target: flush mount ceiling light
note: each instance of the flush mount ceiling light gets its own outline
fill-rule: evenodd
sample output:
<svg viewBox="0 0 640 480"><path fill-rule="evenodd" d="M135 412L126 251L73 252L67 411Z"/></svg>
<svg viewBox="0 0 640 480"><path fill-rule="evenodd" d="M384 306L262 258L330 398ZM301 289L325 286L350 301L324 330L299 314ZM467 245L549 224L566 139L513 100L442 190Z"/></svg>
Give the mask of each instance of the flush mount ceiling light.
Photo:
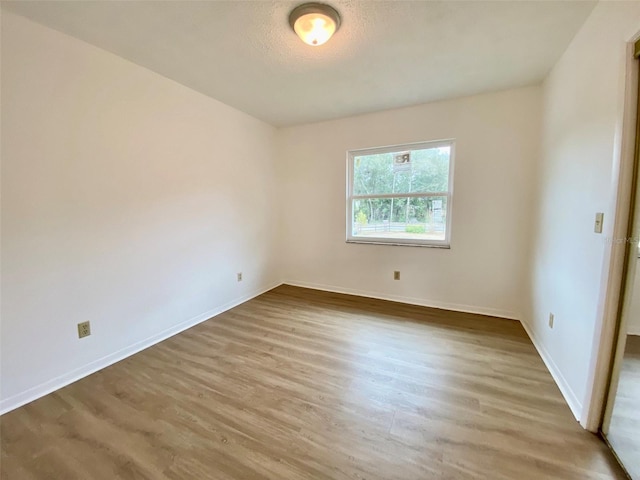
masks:
<svg viewBox="0 0 640 480"><path fill-rule="evenodd" d="M293 9L289 16L289 22L292 28L302 41L312 46L318 46L326 43L340 26L340 17L338 12L332 7L328 5L320 3L305 3Z"/></svg>

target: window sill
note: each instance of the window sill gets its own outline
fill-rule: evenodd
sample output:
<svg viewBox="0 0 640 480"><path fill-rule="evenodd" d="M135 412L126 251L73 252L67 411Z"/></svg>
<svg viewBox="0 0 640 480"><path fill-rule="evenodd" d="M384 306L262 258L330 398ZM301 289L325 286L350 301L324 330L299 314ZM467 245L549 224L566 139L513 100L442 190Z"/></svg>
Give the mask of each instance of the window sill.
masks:
<svg viewBox="0 0 640 480"><path fill-rule="evenodd" d="M450 244L436 244L414 243L390 242L385 241L367 240L363 240L347 239L345 243L358 244L376 245L395 246L418 247L426 248L451 249Z"/></svg>

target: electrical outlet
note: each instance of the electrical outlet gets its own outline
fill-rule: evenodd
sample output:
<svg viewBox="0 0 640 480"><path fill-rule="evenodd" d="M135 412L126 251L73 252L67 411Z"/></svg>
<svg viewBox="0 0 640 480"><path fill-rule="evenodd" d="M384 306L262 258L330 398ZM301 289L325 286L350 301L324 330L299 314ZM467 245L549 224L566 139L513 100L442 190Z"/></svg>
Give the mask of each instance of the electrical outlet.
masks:
<svg viewBox="0 0 640 480"><path fill-rule="evenodd" d="M400 280L400 271L394 271L394 275L393 276L394 280Z"/></svg>
<svg viewBox="0 0 640 480"><path fill-rule="evenodd" d="M242 281L242 272L238 272L237 275L237 281L240 282Z"/></svg>
<svg viewBox="0 0 640 480"><path fill-rule="evenodd" d="M553 313L549 313L549 317L548 322L550 328L553 329L554 325L554 315Z"/></svg>
<svg viewBox="0 0 640 480"><path fill-rule="evenodd" d="M86 322L78 323L77 327L78 329L78 336L79 338L83 338L88 336L91 335L90 323L91 322L87 321Z"/></svg>

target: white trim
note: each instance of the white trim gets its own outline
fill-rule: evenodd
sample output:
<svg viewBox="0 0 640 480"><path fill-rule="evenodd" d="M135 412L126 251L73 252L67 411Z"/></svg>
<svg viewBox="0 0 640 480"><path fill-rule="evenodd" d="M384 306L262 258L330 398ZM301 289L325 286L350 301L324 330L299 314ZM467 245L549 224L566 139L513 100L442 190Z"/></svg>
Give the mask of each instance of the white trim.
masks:
<svg viewBox="0 0 640 480"><path fill-rule="evenodd" d="M391 241L394 239L389 239L390 241L385 242L373 240L360 240L361 237L355 237L359 240L354 240L348 239L345 243L352 244L377 245L388 245L410 247L433 248L445 249L449 249L452 247L450 245L440 241L432 240L431 243L402 243Z"/></svg>
<svg viewBox="0 0 640 480"><path fill-rule="evenodd" d="M497 317L513 320L520 321L521 315L517 313L505 310L460 304L457 304L397 295L366 291L329 285L299 281L285 280L282 284L298 287L357 296L391 301L408 304L439 309Z"/></svg>
<svg viewBox="0 0 640 480"><path fill-rule="evenodd" d="M383 198L381 199L402 198L417 198L440 197L448 197L449 192L429 192L425 193L400 193L378 194L356 195L352 195L351 198L353 200L372 199L376 199Z"/></svg>
<svg viewBox="0 0 640 480"><path fill-rule="evenodd" d="M449 146L456 141L452 138L446 138L444 139L407 143L377 147L362 148L349 150L354 156L362 156L376 154L393 153L405 151L419 150L423 149L445 147Z"/></svg>
<svg viewBox="0 0 640 480"><path fill-rule="evenodd" d="M279 282L271 286L243 296L162 331L154 335L76 369L0 401L0 415L8 412L33 401L68 385L154 345L239 305L283 284Z"/></svg>
<svg viewBox="0 0 640 480"><path fill-rule="evenodd" d="M583 407L581 403L569 384L553 360L552 357L538 340L529 326L524 320L520 320L523 327L544 363L559 389L575 418L579 423L581 418Z"/></svg>

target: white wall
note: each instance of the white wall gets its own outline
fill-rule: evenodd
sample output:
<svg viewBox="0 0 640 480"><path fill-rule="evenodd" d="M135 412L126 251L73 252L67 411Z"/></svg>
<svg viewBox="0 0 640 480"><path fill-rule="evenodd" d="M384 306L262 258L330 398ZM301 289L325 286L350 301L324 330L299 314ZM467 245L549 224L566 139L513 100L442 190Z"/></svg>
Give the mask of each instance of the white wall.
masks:
<svg viewBox="0 0 640 480"><path fill-rule="evenodd" d="M185 87L97 48L4 11L2 15L2 235L1 410L12 408L279 283L279 273L276 263L277 219L274 128ZM77 339L76 323L91 320L92 337ZM244 282L235 282L238 271L244 272Z"/></svg>
<svg viewBox="0 0 640 480"><path fill-rule="evenodd" d="M284 280L288 283L392 299L433 306L520 318L521 313L526 249L530 232L531 179L538 154L540 111L540 87L524 88L283 129L280 133L281 158ZM456 149L451 249L345 244L346 150L448 138L456 138ZM393 281L393 270L401 270L401 281Z"/></svg>
<svg viewBox="0 0 640 480"><path fill-rule="evenodd" d="M281 276L289 283L523 319L577 417L582 413L603 276L607 236L611 235L614 189L612 170L617 161L625 72L625 43L640 30L640 2L599 4L541 87L529 87L279 130L120 58L12 14L2 12L2 230L1 235L2 273L0 410L9 409L120 358L279 283ZM345 150L445 138L457 138L451 250L345 244ZM81 341L76 338L76 323L91 319L93 335ZM605 211L605 233L593 234L594 212ZM547 328L549 311L555 314L555 329ZM402 281L392 281L392 270L402 271ZM245 273L243 283L234 282L237 271Z"/></svg>
<svg viewBox="0 0 640 480"><path fill-rule="evenodd" d="M624 91L626 43L640 30L640 2L600 2L544 82L542 147L536 196L538 200L534 218L534 239L530 256L531 279L529 288L531 304L527 309L526 320L530 331L577 417L581 418L587 386L596 323L601 295L607 237L611 238L615 184L612 174L618 158ZM600 235L593 233L595 212L605 212L605 231ZM549 311L555 314L555 325L552 330L548 326Z"/></svg>

